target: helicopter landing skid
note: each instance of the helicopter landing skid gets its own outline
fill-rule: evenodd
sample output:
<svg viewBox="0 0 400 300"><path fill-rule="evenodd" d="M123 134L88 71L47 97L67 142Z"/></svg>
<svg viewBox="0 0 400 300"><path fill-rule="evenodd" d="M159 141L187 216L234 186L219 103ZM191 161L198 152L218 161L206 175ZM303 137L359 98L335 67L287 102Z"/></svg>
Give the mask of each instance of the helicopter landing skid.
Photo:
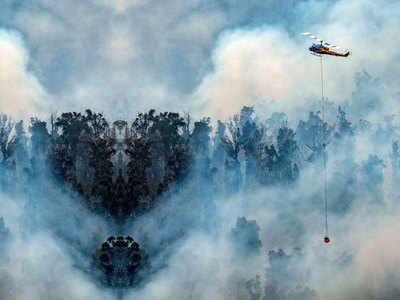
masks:
<svg viewBox="0 0 400 300"><path fill-rule="evenodd" d="M315 52L310 52L310 54L311 54L318 57L322 57L322 55L321 54L313 53Z"/></svg>

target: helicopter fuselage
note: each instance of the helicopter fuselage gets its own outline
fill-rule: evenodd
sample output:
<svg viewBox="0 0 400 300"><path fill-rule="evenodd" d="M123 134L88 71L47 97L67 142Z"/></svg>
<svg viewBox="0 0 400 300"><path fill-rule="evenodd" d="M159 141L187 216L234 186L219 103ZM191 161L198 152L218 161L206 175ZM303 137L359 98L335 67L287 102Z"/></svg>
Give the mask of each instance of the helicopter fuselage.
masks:
<svg viewBox="0 0 400 300"><path fill-rule="evenodd" d="M346 53L342 53L330 50L329 48L323 45L319 44L314 44L308 49L312 52L322 55L322 54L329 55L347 57L350 53L348 50Z"/></svg>

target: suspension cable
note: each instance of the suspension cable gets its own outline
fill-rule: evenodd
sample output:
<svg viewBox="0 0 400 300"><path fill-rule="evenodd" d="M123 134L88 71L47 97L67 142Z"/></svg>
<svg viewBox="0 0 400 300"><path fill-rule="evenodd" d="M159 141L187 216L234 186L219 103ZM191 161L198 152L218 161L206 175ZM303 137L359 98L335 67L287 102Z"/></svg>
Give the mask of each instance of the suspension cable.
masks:
<svg viewBox="0 0 400 300"><path fill-rule="evenodd" d="M323 66L323 58L321 54L320 58L321 76L321 95L322 117L322 135L323 141L322 139L323 145L323 170L324 192L324 206L325 228L325 237L328 237L328 213L327 184L327 157L325 139L324 133L325 117L325 108L324 87Z"/></svg>

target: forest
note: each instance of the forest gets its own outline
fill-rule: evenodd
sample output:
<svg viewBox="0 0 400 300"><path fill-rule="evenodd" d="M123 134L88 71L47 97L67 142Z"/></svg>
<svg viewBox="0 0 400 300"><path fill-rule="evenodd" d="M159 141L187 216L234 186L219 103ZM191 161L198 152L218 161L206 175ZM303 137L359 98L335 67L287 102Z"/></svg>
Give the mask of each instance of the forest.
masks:
<svg viewBox="0 0 400 300"><path fill-rule="evenodd" d="M102 114L88 109L83 112L69 112L51 115L48 122L32 117L29 124L14 120L3 113L0 118L0 191L10 199L23 199L23 234L28 237L46 227L67 244L66 248L73 258L75 268L88 275L101 288L119 291L120 298L128 290L141 290L168 269L182 243L190 238L194 230L207 234L217 244L222 238L231 250L227 258L235 269L224 284L230 288L222 293L229 299L318 299L317 294L310 282L312 271L305 263L305 228L296 213L321 215L323 157L327 158L329 171L329 213L336 220L344 217L361 204L384 208L384 171L391 168L393 182L398 182L400 151L392 119L380 127L362 119L353 123L349 119L344 108L337 106L333 123L323 122L320 111L309 111L307 118L293 126L285 113L276 112L263 120L258 117L254 107L244 106L240 112L227 121L213 122L208 116L195 121L190 114L150 111L137 114L132 123L122 120L110 121ZM279 203L293 210L289 215L281 214L277 216L278 226L270 229L288 235L292 242L284 248L272 248L262 243L260 220L247 217L248 207L255 206L258 211L264 209L262 203L250 202L255 199L251 194L259 195L257 191L263 191L265 199L277 198ZM357 157L357 145L360 136L376 142L376 151L360 161ZM242 199L237 212L228 212L231 219L230 230L223 229L221 209L237 198ZM2 258L7 260L6 245L14 238L1 218L0 229ZM184 283L187 299L198 298L196 285L199 280L196 276ZM352 260L352 254L343 250L336 263L345 266ZM383 158L379 146L391 144L389 156ZM311 179L315 188L297 195L309 185Z"/></svg>

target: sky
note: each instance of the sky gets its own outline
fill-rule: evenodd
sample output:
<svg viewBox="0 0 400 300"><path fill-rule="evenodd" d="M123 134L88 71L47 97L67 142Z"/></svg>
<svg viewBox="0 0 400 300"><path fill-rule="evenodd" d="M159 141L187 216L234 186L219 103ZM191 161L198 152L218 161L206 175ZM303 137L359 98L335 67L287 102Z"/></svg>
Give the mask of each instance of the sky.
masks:
<svg viewBox="0 0 400 300"><path fill-rule="evenodd" d="M391 99L398 91L400 67L397 36L399 1L387 0L324 1L320 0L297 1L257 0L246 1L230 0L202 1L108 0L69 1L29 0L4 0L0 5L0 86L3 96L0 103L1 110L19 119L34 114L44 117L52 112L91 109L105 113L113 119L132 119L135 114L153 108L163 111L192 111L196 118L207 115L215 119L225 119L238 112L242 106L275 101L286 111L320 97L319 59L310 55L307 50L312 41L299 34L306 30L328 41L350 49L353 55L347 59L328 57L324 62L326 96L338 103L351 100L355 74L364 70L385 83L386 90L379 91L386 96L389 111L393 103Z"/></svg>

